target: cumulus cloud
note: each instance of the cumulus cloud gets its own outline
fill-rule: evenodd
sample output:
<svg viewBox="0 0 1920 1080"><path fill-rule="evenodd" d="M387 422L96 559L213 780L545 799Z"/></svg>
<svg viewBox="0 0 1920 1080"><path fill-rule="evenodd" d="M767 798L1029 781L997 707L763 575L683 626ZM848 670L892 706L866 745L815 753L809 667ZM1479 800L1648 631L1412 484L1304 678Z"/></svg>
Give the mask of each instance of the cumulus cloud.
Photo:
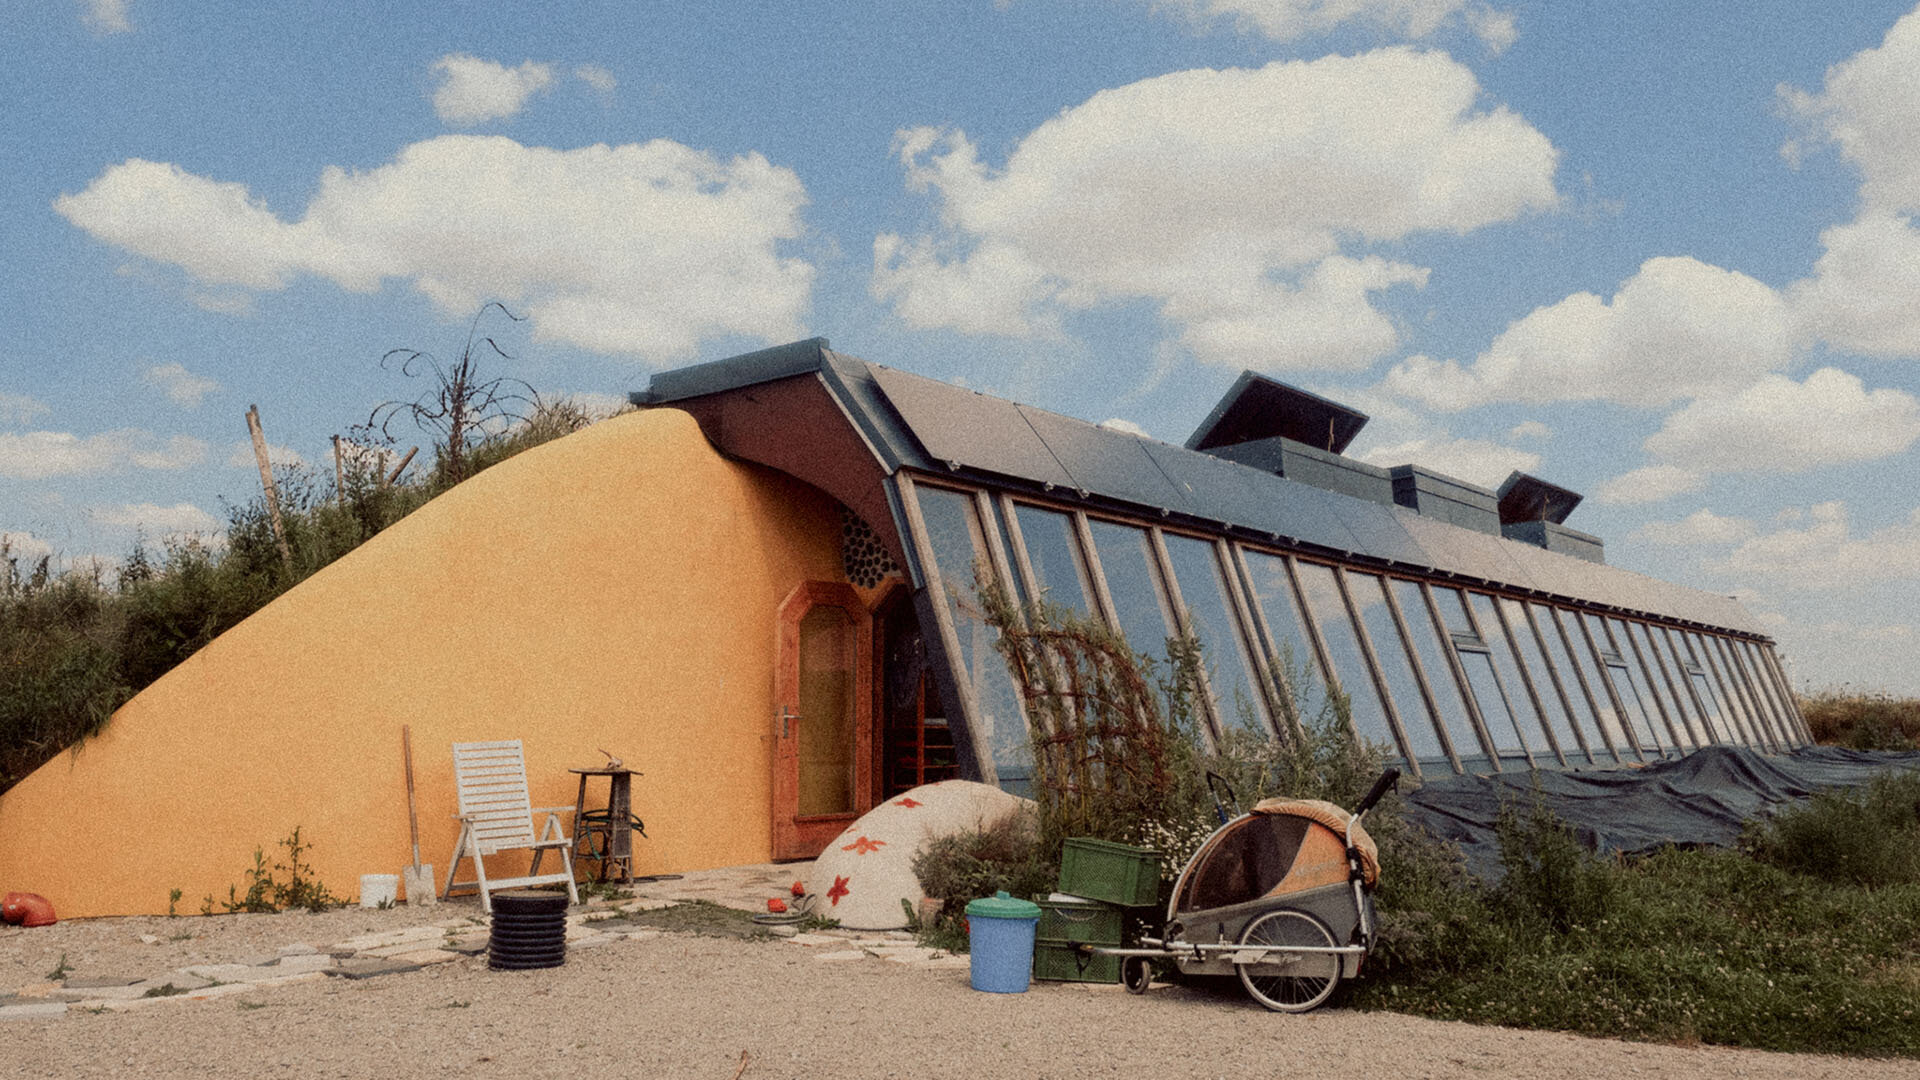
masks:
<svg viewBox="0 0 1920 1080"><path fill-rule="evenodd" d="M1241 32L1258 34L1276 42L1288 42L1329 31L1354 22L1384 32L1416 40L1428 37L1455 19L1465 24L1495 52L1503 50L1518 37L1511 15L1468 0L1156 0L1156 6L1178 12L1201 27L1220 21L1232 22Z"/></svg>
<svg viewBox="0 0 1920 1080"><path fill-rule="evenodd" d="M1852 535L1847 507L1840 500L1813 505L1807 513L1805 527L1787 527L1751 538L1734 549L1714 570L1773 578L1781 588L1813 589L1920 578L1920 507L1909 514L1906 520L1858 537Z"/></svg>
<svg viewBox="0 0 1920 1080"><path fill-rule="evenodd" d="M394 162L365 172L326 168L302 220L285 222L240 184L211 180L163 163L134 159L107 169L83 191L55 199L55 210L97 239L154 260L178 265L201 284L276 291L306 273L356 292L374 292L389 278L408 280L448 315L465 315L496 298L530 314L536 337L658 364L688 358L704 338L733 335L780 341L800 337L814 271L809 262L780 255L779 246L800 236L806 193L796 174L752 153L727 161L667 140L566 150L527 147L504 137L446 135L406 147Z"/></svg>
<svg viewBox="0 0 1920 1080"><path fill-rule="evenodd" d="M226 458L226 465L231 468L257 468L257 460L251 440L243 440L233 443ZM269 463L275 466L302 466L307 462L297 451L285 446L269 443L266 446Z"/></svg>
<svg viewBox="0 0 1920 1080"><path fill-rule="evenodd" d="M1786 367L1792 356L1792 322L1786 302L1775 290L1751 277L1684 257L1651 258L1607 300L1585 291L1537 309L1507 327L1471 365L1414 355L1388 373L1386 386L1439 410L1458 410L1494 401L1548 402L1574 400L1606 400L1634 406L1657 407L1704 394L1737 390L1760 374Z"/></svg>
<svg viewBox="0 0 1920 1080"><path fill-rule="evenodd" d="M1152 438L1142 426L1135 422L1124 418L1114 417L1100 422L1098 426L1105 429L1121 432L1145 438Z"/></svg>
<svg viewBox="0 0 1920 1080"><path fill-rule="evenodd" d="M1860 211L1855 221L1831 228L1822 233L1823 252L1809 278L1790 287L1806 332L1847 350L1877 356L1920 356L1920 235L1912 216L1920 210L1920 126L1913 123L1920 107L1920 9L1898 20L1878 47L1866 49L1829 69L1818 93L1782 86L1779 93L1786 112L1801 123L1805 132L1783 148L1795 159L1811 144L1830 143L1861 172Z"/></svg>
<svg viewBox="0 0 1920 1080"><path fill-rule="evenodd" d="M434 63L431 70L442 77L432 96L435 112L443 122L455 127L466 127L492 120L509 118L518 114L532 96L551 87L554 78L550 65L527 61L513 69L495 62L463 54L447 54Z"/></svg>
<svg viewBox="0 0 1920 1080"><path fill-rule="evenodd" d="M169 540L190 538L203 540L224 532L224 525L219 519L191 504L182 502L169 507L151 503L127 504L93 507L87 515L98 524L136 529Z"/></svg>
<svg viewBox="0 0 1920 1080"><path fill-rule="evenodd" d="M50 543L24 531L0 531L0 551L4 551L7 556L25 562L32 562L52 556L54 549Z"/></svg>
<svg viewBox="0 0 1920 1080"><path fill-rule="evenodd" d="M58 476L102 474L130 466L152 470L178 470L203 462L207 449L203 441L181 434L162 441L148 432L124 429L84 437L66 432L39 431L22 433L0 433L0 477L19 479L39 479Z"/></svg>
<svg viewBox="0 0 1920 1080"><path fill-rule="evenodd" d="M575 68L574 75L603 97L607 97L613 94L618 85L617 79L612 72L603 66L591 64L584 64Z"/></svg>
<svg viewBox="0 0 1920 1080"><path fill-rule="evenodd" d="M1700 398L1669 416L1660 430L1648 438L1643 447L1654 457L1708 472L1751 471L1799 472L1826 465L1873 460L1904 451L1920 437L1920 403L1912 395L1893 389L1867 391L1859 378L1835 368L1821 368L1800 384L1783 375L1768 375L1731 397Z"/></svg>
<svg viewBox="0 0 1920 1080"><path fill-rule="evenodd" d="M1486 488L1497 488L1512 471L1536 472L1542 459L1539 454L1479 439L1443 436L1433 436L1375 448L1357 455L1360 460L1382 467L1412 463Z"/></svg>
<svg viewBox="0 0 1920 1080"><path fill-rule="evenodd" d="M1719 515L1703 508L1678 521L1649 521L1634 531L1634 537L1659 546L1702 546L1735 544L1754 536L1757 530L1753 522L1745 518Z"/></svg>
<svg viewBox="0 0 1920 1080"><path fill-rule="evenodd" d="M49 410L45 404L30 396L0 392L0 423L27 423L38 416L46 414Z"/></svg>
<svg viewBox="0 0 1920 1080"><path fill-rule="evenodd" d="M1520 423L1511 428L1508 433L1510 438L1540 441L1545 441L1551 438L1553 433L1550 427L1544 423L1536 420L1528 420Z"/></svg>
<svg viewBox="0 0 1920 1080"><path fill-rule="evenodd" d="M157 388L172 402L187 408L197 408L207 394L219 389L219 384L214 380L189 373L181 363L175 362L147 368L142 375L142 382Z"/></svg>
<svg viewBox="0 0 1920 1080"><path fill-rule="evenodd" d="M884 233L875 242L872 293L913 326L1027 337L1057 333L1062 315L1107 303L1141 300L1155 303L1196 357L1207 362L1269 370L1303 367L1359 369L1397 345L1398 332L1370 301L1380 289L1425 283L1426 270L1349 249L1430 232L1463 233L1555 204L1556 151L1544 136L1505 107L1481 108L1474 74L1443 54L1397 48L1247 69L1179 71L1106 91L1050 119L1020 140L1002 168L990 167L962 131L921 128L901 132L897 145L909 188L935 197L941 225L916 238Z"/></svg>
<svg viewBox="0 0 1920 1080"><path fill-rule="evenodd" d="M1603 505L1635 505L1662 501L1683 494L1698 492L1705 488L1705 477L1698 472L1677 466L1664 464L1639 468L1605 482L1594 494L1595 501Z"/></svg>
<svg viewBox="0 0 1920 1080"><path fill-rule="evenodd" d="M130 0L80 0L83 22L97 32L110 34L125 33L133 29L129 17Z"/></svg>

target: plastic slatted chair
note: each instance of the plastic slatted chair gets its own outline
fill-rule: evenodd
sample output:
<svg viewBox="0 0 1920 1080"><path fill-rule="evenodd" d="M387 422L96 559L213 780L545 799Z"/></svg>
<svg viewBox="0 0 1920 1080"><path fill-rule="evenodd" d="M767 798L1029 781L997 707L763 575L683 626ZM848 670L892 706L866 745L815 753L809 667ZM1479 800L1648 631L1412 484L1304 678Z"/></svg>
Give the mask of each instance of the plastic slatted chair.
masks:
<svg viewBox="0 0 1920 1080"><path fill-rule="evenodd" d="M450 896L455 888L477 887L485 913L491 914L490 891L564 882L572 905L580 903L572 870L572 840L561 829L559 814L573 807L532 808L530 804L522 741L507 741L452 744L461 832L453 855L443 898ZM484 857L508 850L532 850L534 859L526 876L488 879ZM541 860L548 850L558 850L562 871L540 875ZM477 877L466 881L455 881L461 860L471 856ZM533 814L548 814L544 828L536 835Z"/></svg>

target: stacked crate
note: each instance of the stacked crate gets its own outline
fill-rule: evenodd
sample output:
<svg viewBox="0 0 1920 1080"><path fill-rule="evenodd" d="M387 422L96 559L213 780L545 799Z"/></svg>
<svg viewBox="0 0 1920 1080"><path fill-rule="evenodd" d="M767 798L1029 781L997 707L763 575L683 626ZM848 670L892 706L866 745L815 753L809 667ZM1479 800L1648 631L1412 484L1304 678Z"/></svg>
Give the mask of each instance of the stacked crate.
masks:
<svg viewBox="0 0 1920 1080"><path fill-rule="evenodd" d="M1159 900L1160 856L1157 852L1102 840L1072 837L1064 841L1057 893L1032 898L1042 911L1036 931L1035 978L1045 980L1113 983L1120 980L1120 958L1094 954L1093 947L1122 945L1125 909L1153 907Z"/></svg>

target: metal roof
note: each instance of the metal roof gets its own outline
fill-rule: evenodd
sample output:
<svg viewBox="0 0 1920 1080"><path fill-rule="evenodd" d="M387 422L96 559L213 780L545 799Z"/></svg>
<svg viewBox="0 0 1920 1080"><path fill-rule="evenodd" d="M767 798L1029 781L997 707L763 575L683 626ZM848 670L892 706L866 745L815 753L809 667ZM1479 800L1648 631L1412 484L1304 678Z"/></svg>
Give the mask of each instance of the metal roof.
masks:
<svg viewBox="0 0 1920 1080"><path fill-rule="evenodd" d="M631 395L639 404L662 405L807 373L819 373L888 473L906 468L1051 493L1087 504L1179 518L1201 526L1384 566L1397 567L1764 637L1765 633L1736 600L1450 524L1412 511L1317 488L1206 453L1119 431L833 352L822 337L653 376L648 391Z"/></svg>
<svg viewBox="0 0 1920 1080"><path fill-rule="evenodd" d="M1334 453L1341 453L1368 421L1367 415L1349 407L1249 370L1245 370L1184 445L1189 449L1200 450L1278 436Z"/></svg>

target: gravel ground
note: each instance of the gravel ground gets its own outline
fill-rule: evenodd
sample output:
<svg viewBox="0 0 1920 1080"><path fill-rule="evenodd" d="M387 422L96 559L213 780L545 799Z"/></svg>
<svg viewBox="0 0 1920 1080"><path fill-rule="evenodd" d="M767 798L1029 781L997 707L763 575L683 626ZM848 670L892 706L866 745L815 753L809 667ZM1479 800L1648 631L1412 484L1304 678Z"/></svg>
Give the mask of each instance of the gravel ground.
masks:
<svg viewBox="0 0 1920 1080"><path fill-rule="evenodd" d="M535 972L493 972L477 958L361 981L332 978L201 1001L168 1001L128 1012L11 1020L0 1026L0 1077L192 1076L197 1077L653 1076L761 1080L777 1077L1230 1077L1300 1075L1322 1080L1473 1076L1552 1077L1915 1077L1915 1063L1638 1044L1333 1009L1303 1016L1275 1015L1253 1006L1237 989L1158 988L1138 999L1116 989L1042 983L1023 996L971 992L964 970L922 968L875 959L823 963L803 946L670 934L571 951L565 967ZM184 919L104 919L0 932L0 989L39 981L65 955L75 977L156 974L169 967L266 955L295 941L319 946L367 932L458 918L464 908L445 904L429 909Z"/></svg>

